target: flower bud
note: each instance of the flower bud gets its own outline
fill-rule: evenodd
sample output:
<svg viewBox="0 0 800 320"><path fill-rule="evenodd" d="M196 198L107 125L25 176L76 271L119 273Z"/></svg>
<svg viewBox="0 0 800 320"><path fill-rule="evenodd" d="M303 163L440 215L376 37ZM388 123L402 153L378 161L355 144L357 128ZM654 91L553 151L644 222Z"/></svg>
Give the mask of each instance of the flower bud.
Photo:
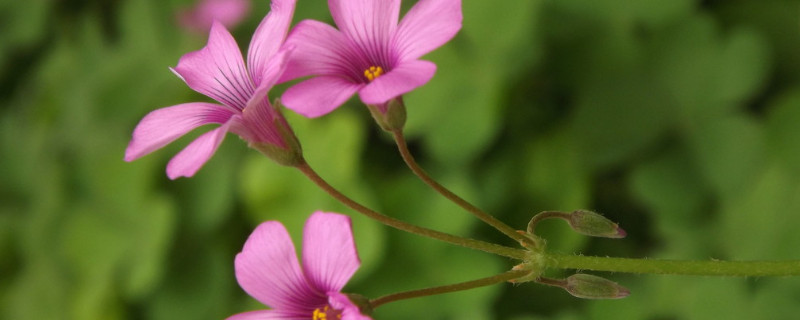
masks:
<svg viewBox="0 0 800 320"><path fill-rule="evenodd" d="M626 288L621 286L614 282L604 278L587 274L574 274L566 279L566 284L563 288L574 296L579 298L590 299L619 299L628 296L631 292Z"/></svg>
<svg viewBox="0 0 800 320"><path fill-rule="evenodd" d="M384 130L390 132L397 130L402 130L406 121L406 110L401 97L397 97L381 105L367 105L368 108L371 114L380 127Z"/></svg>
<svg viewBox="0 0 800 320"><path fill-rule="evenodd" d="M589 236L611 238L622 238L626 236L626 232L615 223L607 219L601 215L591 211L585 210L577 210L572 212L567 220L572 229L579 233Z"/></svg>

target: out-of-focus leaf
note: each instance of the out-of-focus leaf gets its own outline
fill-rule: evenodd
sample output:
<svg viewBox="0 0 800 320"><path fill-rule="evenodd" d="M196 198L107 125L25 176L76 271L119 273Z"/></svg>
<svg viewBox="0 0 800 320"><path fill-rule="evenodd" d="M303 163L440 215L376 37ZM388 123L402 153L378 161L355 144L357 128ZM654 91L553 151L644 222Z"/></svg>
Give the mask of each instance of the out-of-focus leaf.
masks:
<svg viewBox="0 0 800 320"><path fill-rule="evenodd" d="M582 148L583 163L593 166L605 167L634 157L653 144L672 125L673 117L666 102L665 94L660 88L652 86L647 80L638 75L613 75L609 78L586 85L578 96L577 107L570 127L577 142Z"/></svg>
<svg viewBox="0 0 800 320"><path fill-rule="evenodd" d="M739 196L724 202L719 220L719 233L717 237L718 244L724 249L730 259L740 260L797 259L798 255L796 249L800 244L800 240L795 229L786 227L800 224L800 183L782 167L771 163L765 169L760 171L756 179L746 184L747 191Z"/></svg>
<svg viewBox="0 0 800 320"><path fill-rule="evenodd" d="M25 268L21 270L19 275L8 288L9 297L3 301L4 305L0 312L4 319L43 319L66 320L70 319L67 313L70 300L69 289L70 285L60 267L52 257L46 257L26 261Z"/></svg>
<svg viewBox="0 0 800 320"><path fill-rule="evenodd" d="M48 13L51 9L52 3L47 1L32 1L25 3L14 1L3 1L0 5L0 37L0 43L13 46L28 45L33 42L41 39L48 25ZM4 51L10 48L3 45L0 51ZM0 58L0 62L5 61Z"/></svg>
<svg viewBox="0 0 800 320"><path fill-rule="evenodd" d="M764 43L764 46L769 47L774 58L774 77L778 83L794 83L800 76L800 43L796 41L800 36L800 28L797 28L797 4L792 1L730 1L721 4L716 12L718 18L727 25L741 25L756 28L763 34L769 43Z"/></svg>
<svg viewBox="0 0 800 320"><path fill-rule="evenodd" d="M184 179L178 182L181 188L181 194L186 196L184 201L179 205L186 214L188 218L184 225L197 235L208 234L219 227L234 214L241 214L234 209L237 191L236 182L237 174L242 166L241 150L245 144L233 134L228 134L226 141L222 144L213 157L192 179ZM251 153L255 150L246 150Z"/></svg>
<svg viewBox="0 0 800 320"><path fill-rule="evenodd" d="M689 144L703 176L714 190L723 198L736 197L742 193L747 192L765 159L764 154L765 147L763 129L760 125L751 119L743 116L732 116L705 121L690 129Z"/></svg>
<svg viewBox="0 0 800 320"><path fill-rule="evenodd" d="M780 95L771 105L766 125L768 150L776 158L778 162L786 166L792 173L794 177L800 177L800 125L800 89L795 88Z"/></svg>
<svg viewBox="0 0 800 320"><path fill-rule="evenodd" d="M476 20L464 25L464 36L459 36L450 43L428 55L426 59L436 62L438 67L437 74L431 82L404 97L409 116L406 132L409 137L424 136L425 151L442 163L459 168L473 159L494 138L498 130L498 113L504 100L500 99L501 86L506 75L519 72L519 67L526 67L534 63L540 53L534 45L538 37L533 27L540 3L536 1L504 1L500 2L477 2L464 4L465 15L473 16ZM492 30L506 30L500 34Z"/></svg>
<svg viewBox="0 0 800 320"><path fill-rule="evenodd" d="M770 65L768 52L764 47L764 41L759 34L750 29L741 28L722 34L715 22L706 16L697 15L687 19L682 23L676 24L653 41L654 60L653 65L656 75L669 91L670 95L679 108L675 109L690 121L703 121L709 118L728 114L753 95L763 84Z"/></svg>
<svg viewBox="0 0 800 320"><path fill-rule="evenodd" d="M147 319L162 320L187 319L220 319L245 310L241 309L232 309L234 296L245 296L235 284L233 265L234 256L227 254L225 249L217 241L201 248L194 248L188 247L176 253L175 265L165 278L163 288L148 297L144 313Z"/></svg>
<svg viewBox="0 0 800 320"><path fill-rule="evenodd" d="M632 174L631 181L632 190L651 214L654 230L661 239L661 246L657 254L658 258L677 259L704 258L713 252L714 245L713 218L706 207L710 195L706 185L697 180L699 173L687 151L682 148L674 148L660 157L639 165Z"/></svg>
<svg viewBox="0 0 800 320"><path fill-rule="evenodd" d="M123 273L126 277L123 281L122 294L134 300L140 299L155 290L163 277L166 267L166 263L176 227L175 209L171 201L163 197L154 197L149 199L141 206L136 219L131 221L133 229L127 237L131 247L130 254L121 259Z"/></svg>

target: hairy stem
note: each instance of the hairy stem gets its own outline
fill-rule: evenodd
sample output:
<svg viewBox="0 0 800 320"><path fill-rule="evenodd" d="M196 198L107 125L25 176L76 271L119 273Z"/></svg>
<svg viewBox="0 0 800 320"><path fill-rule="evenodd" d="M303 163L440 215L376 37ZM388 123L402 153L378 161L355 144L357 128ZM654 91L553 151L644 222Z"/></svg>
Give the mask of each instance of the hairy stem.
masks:
<svg viewBox="0 0 800 320"><path fill-rule="evenodd" d="M509 226L460 197L433 179L419 166L408 148L402 131L398 130L391 131L399 151L403 159L407 165L419 178L433 189L448 199L486 223L503 233L510 238L522 244L536 245L532 241L516 231L515 229Z"/></svg>
<svg viewBox="0 0 800 320"><path fill-rule="evenodd" d="M471 281L455 284L409 291L392 294L377 298L370 301L370 305L374 308L384 304L400 300L408 299L441 294L477 288L505 282L522 277L530 272L526 270L512 270L501 274L489 277Z"/></svg>
<svg viewBox="0 0 800 320"><path fill-rule="evenodd" d="M472 239L457 236L410 224L377 212L362 205L343 194L329 184L322 178L305 162L296 166L299 170L318 186L339 201L354 210L368 217L386 225L400 230L453 244L520 260L524 259L526 255L526 251Z"/></svg>
<svg viewBox="0 0 800 320"><path fill-rule="evenodd" d="M570 255L548 254L546 258L548 262L548 267L564 269L572 269L617 272L647 274L693 275L743 277L756 276L795 276L800 275L800 261L796 260L784 261L722 261L718 260L696 261L663 260L655 259L637 259Z"/></svg>

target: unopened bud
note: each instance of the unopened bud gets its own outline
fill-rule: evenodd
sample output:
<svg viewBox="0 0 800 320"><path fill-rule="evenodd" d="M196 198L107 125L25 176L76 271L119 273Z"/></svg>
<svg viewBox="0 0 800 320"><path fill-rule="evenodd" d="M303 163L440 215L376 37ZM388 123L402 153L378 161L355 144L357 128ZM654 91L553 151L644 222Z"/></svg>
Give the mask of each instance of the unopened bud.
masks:
<svg viewBox="0 0 800 320"><path fill-rule="evenodd" d="M574 296L579 298L590 299L619 299L630 295L630 291L626 288L614 282L604 278L587 274L574 274L566 279L566 284L563 288Z"/></svg>
<svg viewBox="0 0 800 320"><path fill-rule="evenodd" d="M407 116L406 114L406 110L401 97L397 97L387 102L383 105L367 105L368 108L371 114L380 127L384 130L390 132L397 130L402 130L405 124Z"/></svg>
<svg viewBox="0 0 800 320"><path fill-rule="evenodd" d="M570 214L567 220L572 229L579 233L589 236L611 238L622 238L626 236L626 232L615 223L609 220L601 215L591 211L585 210L576 210Z"/></svg>

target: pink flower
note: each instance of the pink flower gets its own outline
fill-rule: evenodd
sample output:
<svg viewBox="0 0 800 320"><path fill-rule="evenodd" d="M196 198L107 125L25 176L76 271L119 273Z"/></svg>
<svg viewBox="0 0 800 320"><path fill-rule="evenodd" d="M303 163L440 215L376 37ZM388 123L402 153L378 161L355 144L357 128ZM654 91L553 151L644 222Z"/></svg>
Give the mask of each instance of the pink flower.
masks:
<svg viewBox="0 0 800 320"><path fill-rule="evenodd" d="M214 20L229 28L233 27L243 20L250 7L250 0L201 0L193 8L179 12L177 18L181 26L192 31L207 32L212 27Z"/></svg>
<svg viewBox="0 0 800 320"><path fill-rule="evenodd" d="M293 150L293 144L286 136L291 130L283 117L270 104L266 95L284 70L291 47L279 50L286 35L295 7L295 0L274 0L271 5L271 11L263 20L255 32L249 47L246 67L239 49L234 38L220 23L213 23L207 45L198 51L188 53L182 57L173 71L192 89L216 100L222 104L198 102L180 104L152 111L144 117L134 130L132 139L126 149L125 160L131 161L157 150L199 126L214 123L221 126L202 135L171 159L167 167L167 175L172 179L182 176L191 177L213 155L228 131L233 132L261 151L266 149Z"/></svg>
<svg viewBox="0 0 800 320"><path fill-rule="evenodd" d="M426 83L431 79L436 69L435 63L417 59L448 41L462 28L461 0L421 0L415 4L399 23L400 0L328 0L329 8L338 30L326 24L312 20L301 21L293 30L286 41L296 49L280 82L307 76L315 76L288 89L281 98L288 108L308 117L317 117L328 113L342 104L357 91L364 104L376 105L385 113L385 103Z"/></svg>
<svg viewBox="0 0 800 320"><path fill-rule="evenodd" d="M307 220L304 230L302 259L303 267L298 263L295 248L288 233L282 224L276 221L265 222L258 226L247 240L241 252L235 257L235 270L238 283L248 294L273 309L247 312L231 316L227 320L300 319L327 320L367 320L371 318L361 314L358 307L345 295L340 291L360 265L352 233L350 219L344 215L317 211Z"/></svg>

